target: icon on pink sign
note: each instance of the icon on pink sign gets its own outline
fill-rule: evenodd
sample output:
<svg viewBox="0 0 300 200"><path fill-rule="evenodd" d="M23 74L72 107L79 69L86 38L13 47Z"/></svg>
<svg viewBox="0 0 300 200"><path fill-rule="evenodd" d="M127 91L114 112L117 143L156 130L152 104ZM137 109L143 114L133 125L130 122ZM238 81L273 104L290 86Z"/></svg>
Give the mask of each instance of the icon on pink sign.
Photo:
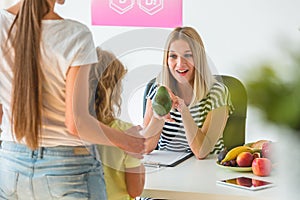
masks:
<svg viewBox="0 0 300 200"><path fill-rule="evenodd" d="M92 0L91 2L92 25L119 26L131 26L154 27L166 27L171 28L183 25L182 24L182 0Z"/></svg>
<svg viewBox="0 0 300 200"><path fill-rule="evenodd" d="M140 9L144 11L146 13L150 15L154 15L155 14L163 9L163 0L138 0L138 4Z"/></svg>
<svg viewBox="0 0 300 200"><path fill-rule="evenodd" d="M109 7L116 12L120 14L124 14L125 13L131 9L133 8L135 1L136 0L110 0L109 3Z"/></svg>

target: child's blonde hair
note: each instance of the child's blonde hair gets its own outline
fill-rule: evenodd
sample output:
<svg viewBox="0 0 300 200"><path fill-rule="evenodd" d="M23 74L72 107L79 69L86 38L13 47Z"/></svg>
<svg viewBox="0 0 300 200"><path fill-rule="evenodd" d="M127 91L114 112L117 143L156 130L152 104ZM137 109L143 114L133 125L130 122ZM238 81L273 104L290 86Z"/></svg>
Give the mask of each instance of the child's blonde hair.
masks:
<svg viewBox="0 0 300 200"><path fill-rule="evenodd" d="M113 53L103 50L97 46L98 63L93 65L96 77L98 77L98 81L97 86L95 93L95 98L94 107L96 114L98 120L106 124L110 124L116 118L116 114L119 114L121 110L121 96L122 90L121 81L127 72L127 70L121 62L116 57Z"/></svg>

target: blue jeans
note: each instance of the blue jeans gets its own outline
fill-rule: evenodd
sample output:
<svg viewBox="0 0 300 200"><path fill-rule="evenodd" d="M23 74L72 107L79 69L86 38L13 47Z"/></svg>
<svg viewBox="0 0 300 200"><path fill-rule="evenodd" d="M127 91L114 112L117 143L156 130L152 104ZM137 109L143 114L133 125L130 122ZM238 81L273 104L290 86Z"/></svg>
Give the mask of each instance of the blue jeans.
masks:
<svg viewBox="0 0 300 200"><path fill-rule="evenodd" d="M11 200L17 199L20 200L45 200L54 199L71 200L75 199L86 200L103 200L107 199L106 194L106 190L103 172L101 162L96 159L96 148L93 146L80 146L76 147L64 146L39 148L38 150L33 151L25 146L17 143L3 141L0 150L0 200L6 199Z"/></svg>

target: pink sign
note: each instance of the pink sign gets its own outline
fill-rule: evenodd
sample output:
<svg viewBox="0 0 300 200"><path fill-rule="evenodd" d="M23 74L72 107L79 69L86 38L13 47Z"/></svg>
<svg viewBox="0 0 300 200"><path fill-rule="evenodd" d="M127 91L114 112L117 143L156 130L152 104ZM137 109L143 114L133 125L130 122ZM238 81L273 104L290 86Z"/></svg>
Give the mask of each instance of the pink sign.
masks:
<svg viewBox="0 0 300 200"><path fill-rule="evenodd" d="M182 25L182 0L92 0L92 25L117 26L131 26L154 27L166 27L173 28Z"/></svg>

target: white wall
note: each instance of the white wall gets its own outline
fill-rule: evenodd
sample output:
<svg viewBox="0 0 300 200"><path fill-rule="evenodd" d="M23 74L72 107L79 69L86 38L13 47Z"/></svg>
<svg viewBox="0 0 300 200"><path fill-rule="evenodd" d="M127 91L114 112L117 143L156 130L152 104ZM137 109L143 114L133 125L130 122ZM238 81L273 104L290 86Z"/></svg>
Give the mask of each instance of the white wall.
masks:
<svg viewBox="0 0 300 200"><path fill-rule="evenodd" d="M299 13L300 4L300 0L225 0L183 0L183 24L193 26L198 30L202 37L209 55L217 66L219 72L239 75L239 67L247 65L259 59L265 59L265 57L278 56L278 43L280 38L287 38L294 43L300 41L300 11ZM132 30L139 29L134 27L109 27L91 26L90 7L90 1L84 0L66 0L65 5L57 7L57 11L63 16L81 21L90 27L94 35L95 43L100 44L121 33ZM15 0L0 0L0 8L7 7L17 1Z"/></svg>
<svg viewBox="0 0 300 200"><path fill-rule="evenodd" d="M300 0L294 0L188 0L183 0L183 24L195 27L201 35L204 41L209 56L213 62L218 73L234 75L238 77L242 80L246 78L245 69L250 68L262 60L280 59L282 55L279 44L284 39L290 46L300 44ZM124 97L122 117L137 124L142 123L141 108L142 106L141 97L145 83L152 77L158 73L161 63L161 58L162 52L159 45L163 45L165 35L172 29L150 29L147 33L147 29L135 27L111 27L91 26L91 9L90 1L84 0L66 0L65 6L57 6L57 12L64 17L78 20L90 27L94 36L95 43L109 49L113 50L127 66L129 70L129 75L124 81ZM262 121L258 110L250 108L248 115L246 140L251 141L257 139L263 138L278 139L274 133L279 129ZM144 40L156 43L152 47L158 48L147 49L143 48L137 49L137 45L143 45ZM0 7L6 7L15 2L14 0L0 0ZM152 32L163 35L154 40Z"/></svg>

